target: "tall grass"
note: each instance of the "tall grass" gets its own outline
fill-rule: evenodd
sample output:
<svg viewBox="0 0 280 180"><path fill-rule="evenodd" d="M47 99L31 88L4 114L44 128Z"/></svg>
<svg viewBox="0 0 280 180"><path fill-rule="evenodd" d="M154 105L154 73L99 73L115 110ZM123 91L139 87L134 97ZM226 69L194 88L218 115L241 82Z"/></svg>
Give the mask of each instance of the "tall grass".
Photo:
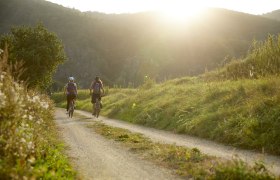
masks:
<svg viewBox="0 0 280 180"><path fill-rule="evenodd" d="M68 161L63 152L63 144L57 140L56 129L53 120L54 119L53 115L54 111L52 103L47 96L41 95L34 91L25 89L23 85L21 85L14 81L9 70L10 66L6 64L7 60L6 51L5 54L0 56L0 175L1 179L71 179L75 178L75 173L70 166Z"/></svg>
<svg viewBox="0 0 280 180"><path fill-rule="evenodd" d="M280 35L277 36L269 35L266 41L254 41L246 57L243 59L234 60L228 64L224 65L226 66L220 70L214 71L206 74L203 78L210 79L229 79L236 80L242 78L248 78L252 79L265 77L273 75L280 76Z"/></svg>

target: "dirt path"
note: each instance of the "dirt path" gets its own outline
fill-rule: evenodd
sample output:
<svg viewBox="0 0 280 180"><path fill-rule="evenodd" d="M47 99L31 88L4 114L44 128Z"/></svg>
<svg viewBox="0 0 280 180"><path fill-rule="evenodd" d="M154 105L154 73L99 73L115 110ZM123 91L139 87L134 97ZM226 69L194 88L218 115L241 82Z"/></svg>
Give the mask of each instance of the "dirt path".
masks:
<svg viewBox="0 0 280 180"><path fill-rule="evenodd" d="M104 179L108 180L112 179L116 180L121 179L130 180L128 179L138 180L172 179L180 179L173 175L172 175L170 171L156 166L151 163L141 159L113 141L106 139L89 129L84 125L92 123L93 119L92 118L84 119L75 118L71 119L66 117L65 110L57 109L55 114L56 122L58 126L66 144L70 147L67 153L73 160L77 170L82 177L82 179Z"/></svg>
<svg viewBox="0 0 280 180"><path fill-rule="evenodd" d="M123 121L110 119L103 117L99 117L99 120L108 125L122 128L127 129L133 132L137 132L143 134L148 137L155 141L173 144L176 143L177 145L184 146L191 148L197 147L203 153L211 155L225 158L230 159L236 155L245 161L250 164L255 164L253 163L259 160L264 162L269 170L275 174L280 175L280 156L274 156L265 154L257 153L252 151L246 150L242 150L229 146L227 146L210 141L190 136L184 135L180 135L169 132L158 130L137 125L128 123ZM91 113L86 112L77 110L76 112L81 114L87 117L91 117L93 120Z"/></svg>

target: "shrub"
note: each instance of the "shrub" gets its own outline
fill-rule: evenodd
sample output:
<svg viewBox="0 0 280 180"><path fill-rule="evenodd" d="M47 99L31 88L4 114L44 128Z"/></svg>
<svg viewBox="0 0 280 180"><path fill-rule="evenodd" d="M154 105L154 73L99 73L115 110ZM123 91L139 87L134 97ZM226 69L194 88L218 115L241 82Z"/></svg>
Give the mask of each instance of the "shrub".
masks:
<svg viewBox="0 0 280 180"><path fill-rule="evenodd" d="M28 83L28 87L34 88L39 88L44 90L51 84L52 80L52 76L56 69L58 65L64 62L66 58L64 50L61 42L58 38L54 33L48 31L43 25L40 24L35 27L27 27L23 26L14 28L12 29L10 34L0 37L0 47L4 48L4 44L8 43L8 48L9 52L8 63L11 64L16 64L20 61L25 71L21 74L20 79Z"/></svg>

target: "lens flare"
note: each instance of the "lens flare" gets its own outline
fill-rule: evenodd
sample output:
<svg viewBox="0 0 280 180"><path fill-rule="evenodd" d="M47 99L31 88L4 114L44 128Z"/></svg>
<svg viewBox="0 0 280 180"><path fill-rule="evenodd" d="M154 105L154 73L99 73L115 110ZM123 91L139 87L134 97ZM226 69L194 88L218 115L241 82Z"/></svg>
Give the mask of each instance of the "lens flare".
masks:
<svg viewBox="0 0 280 180"><path fill-rule="evenodd" d="M181 3L173 4L167 4L159 9L159 10L163 16L164 19L169 22L178 23L187 23L190 21L195 19L195 18L200 16L206 8L200 5L193 2L192 3L182 2Z"/></svg>

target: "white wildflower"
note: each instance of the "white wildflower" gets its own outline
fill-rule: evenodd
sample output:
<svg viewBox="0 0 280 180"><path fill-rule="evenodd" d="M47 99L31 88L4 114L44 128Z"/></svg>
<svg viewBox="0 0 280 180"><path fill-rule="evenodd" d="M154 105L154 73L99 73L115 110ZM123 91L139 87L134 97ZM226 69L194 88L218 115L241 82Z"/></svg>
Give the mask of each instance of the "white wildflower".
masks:
<svg viewBox="0 0 280 180"><path fill-rule="evenodd" d="M36 161L35 157L31 156L28 160L28 162L32 164L35 163L35 159Z"/></svg>
<svg viewBox="0 0 280 180"><path fill-rule="evenodd" d="M6 95L0 91L0 108L1 108L5 107L6 103Z"/></svg>
<svg viewBox="0 0 280 180"><path fill-rule="evenodd" d="M13 102L17 102L19 98L19 96L17 92L16 92L14 88L10 88L10 91L9 91L13 99L12 98Z"/></svg>
<svg viewBox="0 0 280 180"><path fill-rule="evenodd" d="M13 84L15 88L15 89L19 89L20 86L19 85L17 82L13 82Z"/></svg>
<svg viewBox="0 0 280 180"><path fill-rule="evenodd" d="M47 109L49 108L49 104L46 102L41 102L41 104L40 104L42 108Z"/></svg>
<svg viewBox="0 0 280 180"><path fill-rule="evenodd" d="M39 96L34 96L31 101L35 103L35 102L39 102L40 100Z"/></svg>
<svg viewBox="0 0 280 180"><path fill-rule="evenodd" d="M25 143L27 141L23 138L21 138L20 142Z"/></svg>
<svg viewBox="0 0 280 180"><path fill-rule="evenodd" d="M30 141L27 145L28 149L30 149L30 150L34 148L34 144L31 142Z"/></svg>
<svg viewBox="0 0 280 180"><path fill-rule="evenodd" d="M28 119L31 120L33 120L33 116L29 115Z"/></svg>
<svg viewBox="0 0 280 180"><path fill-rule="evenodd" d="M31 101L31 97L27 94L27 100L30 101Z"/></svg>

